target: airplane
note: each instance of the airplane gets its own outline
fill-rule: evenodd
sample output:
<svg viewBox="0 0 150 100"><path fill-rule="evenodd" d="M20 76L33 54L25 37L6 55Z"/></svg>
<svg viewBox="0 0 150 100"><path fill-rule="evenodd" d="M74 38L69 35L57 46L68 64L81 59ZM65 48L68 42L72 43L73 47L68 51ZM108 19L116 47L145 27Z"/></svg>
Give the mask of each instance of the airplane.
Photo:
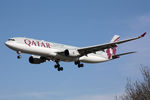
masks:
<svg viewBox="0 0 150 100"><path fill-rule="evenodd" d="M32 56L29 57L29 62L32 64L38 64L43 63L47 61L54 61L56 64L53 66L59 71L63 71L63 67L60 67L59 61L70 62L75 62L73 63L79 67L79 68L84 66L83 63L99 63L108 61L119 58L121 56L134 53L136 52L129 52L118 54L116 54L117 49L117 45L120 44L134 40L139 39L145 36L146 32L143 33L143 34L137 37L127 39L119 41L120 36L116 35L115 35L109 43L101 44L92 46L84 47L78 47L61 44L52 42L48 42L43 40L38 40L30 38L20 37L16 37L8 39L5 43L6 46L11 49L17 52L18 56L17 57L19 60L21 57L21 53L31 54Z"/></svg>

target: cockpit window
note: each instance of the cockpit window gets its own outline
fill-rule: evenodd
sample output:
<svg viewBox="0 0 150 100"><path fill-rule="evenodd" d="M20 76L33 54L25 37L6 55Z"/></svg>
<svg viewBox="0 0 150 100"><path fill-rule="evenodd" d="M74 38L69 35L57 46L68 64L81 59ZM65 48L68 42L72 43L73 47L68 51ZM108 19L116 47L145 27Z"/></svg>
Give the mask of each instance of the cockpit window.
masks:
<svg viewBox="0 0 150 100"><path fill-rule="evenodd" d="M8 39L8 41L15 41L15 39Z"/></svg>

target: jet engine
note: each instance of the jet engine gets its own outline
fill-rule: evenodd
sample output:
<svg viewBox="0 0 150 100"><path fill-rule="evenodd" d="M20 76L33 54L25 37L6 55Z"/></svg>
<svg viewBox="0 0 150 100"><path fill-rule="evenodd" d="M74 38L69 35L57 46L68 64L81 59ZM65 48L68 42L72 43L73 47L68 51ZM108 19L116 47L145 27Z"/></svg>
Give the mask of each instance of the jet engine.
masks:
<svg viewBox="0 0 150 100"><path fill-rule="evenodd" d="M76 50L70 50L66 49L64 52L65 56L76 57L80 55L78 51Z"/></svg>
<svg viewBox="0 0 150 100"><path fill-rule="evenodd" d="M38 64L42 63L46 61L46 58L45 57L35 56L30 56L29 58L29 62L32 64Z"/></svg>

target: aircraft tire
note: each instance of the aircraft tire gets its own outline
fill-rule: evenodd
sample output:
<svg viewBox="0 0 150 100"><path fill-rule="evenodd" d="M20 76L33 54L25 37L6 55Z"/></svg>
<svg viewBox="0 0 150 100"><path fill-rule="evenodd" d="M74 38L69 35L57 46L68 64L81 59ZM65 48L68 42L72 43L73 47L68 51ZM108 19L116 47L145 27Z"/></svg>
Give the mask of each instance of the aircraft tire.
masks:
<svg viewBox="0 0 150 100"><path fill-rule="evenodd" d="M79 64L78 67L79 68L85 66L83 64Z"/></svg>
<svg viewBox="0 0 150 100"><path fill-rule="evenodd" d="M19 59L22 57L20 55L16 57Z"/></svg>
<svg viewBox="0 0 150 100"><path fill-rule="evenodd" d="M63 67L58 67L58 71L63 71Z"/></svg>
<svg viewBox="0 0 150 100"><path fill-rule="evenodd" d="M54 68L58 68L60 66L56 65L55 64Z"/></svg>

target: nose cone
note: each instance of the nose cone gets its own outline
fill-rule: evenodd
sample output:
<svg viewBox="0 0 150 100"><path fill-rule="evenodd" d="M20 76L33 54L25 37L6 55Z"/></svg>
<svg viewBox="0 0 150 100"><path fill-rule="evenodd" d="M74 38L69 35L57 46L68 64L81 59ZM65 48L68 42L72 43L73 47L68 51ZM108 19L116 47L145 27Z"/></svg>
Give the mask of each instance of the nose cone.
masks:
<svg viewBox="0 0 150 100"><path fill-rule="evenodd" d="M5 45L10 48L13 47L13 43L11 41L7 41L6 40Z"/></svg>
<svg viewBox="0 0 150 100"><path fill-rule="evenodd" d="M5 43L6 46L9 46L10 44L7 40Z"/></svg>

